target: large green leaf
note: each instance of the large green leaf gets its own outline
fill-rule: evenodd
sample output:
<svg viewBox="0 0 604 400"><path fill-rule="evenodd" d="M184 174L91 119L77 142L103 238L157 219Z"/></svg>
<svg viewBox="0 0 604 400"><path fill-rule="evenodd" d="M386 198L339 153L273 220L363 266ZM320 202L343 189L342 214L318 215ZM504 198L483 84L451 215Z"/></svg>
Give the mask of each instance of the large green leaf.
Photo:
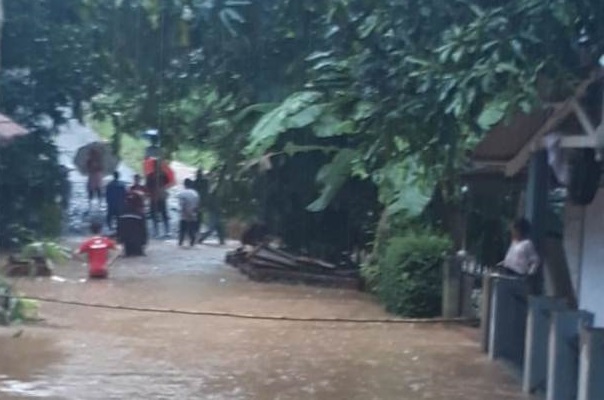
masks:
<svg viewBox="0 0 604 400"><path fill-rule="evenodd" d="M312 91L296 92L277 107L263 116L254 127L250 134L249 143L245 150L246 154L254 156L261 155L274 145L280 134L290 129L305 127L317 120L325 107L317 103L323 98L321 93Z"/></svg>
<svg viewBox="0 0 604 400"><path fill-rule="evenodd" d="M496 100L486 105L479 117L477 122L482 129L487 130L493 126L501 121L504 117L506 113L509 103L506 101Z"/></svg>
<svg viewBox="0 0 604 400"><path fill-rule="evenodd" d="M359 36L361 39L365 39L371 35L378 25L379 21L378 17L375 15L369 15L363 22L359 28Z"/></svg>
<svg viewBox="0 0 604 400"><path fill-rule="evenodd" d="M374 180L378 187L380 192L380 201L387 207L387 211L390 215L394 215L402 213L410 217L416 217L420 215L428 204L431 198L435 183L427 179L425 174L421 174L418 163L415 157L410 157L398 162L394 161L388 164L374 175Z"/></svg>
<svg viewBox="0 0 604 400"><path fill-rule="evenodd" d="M355 161L360 159L361 155L357 150L351 149L341 149L334 157L331 162L321 168L317 176L317 182L323 186L320 197L308 206L307 210L313 212L319 212L325 210L351 175Z"/></svg>
<svg viewBox="0 0 604 400"><path fill-rule="evenodd" d="M341 148L334 146L308 145L298 145L292 142L288 142L283 149L283 153L289 156L293 156L300 153L317 152L329 153L333 153L338 152Z"/></svg>
<svg viewBox="0 0 604 400"><path fill-rule="evenodd" d="M330 110L325 111L313 126L316 137L323 138L335 137L354 133L356 128L354 122L350 120L342 120L336 116L333 112L329 112Z"/></svg>
<svg viewBox="0 0 604 400"><path fill-rule="evenodd" d="M284 125L285 129L296 129L303 128L315 122L321 115L327 106L323 104L314 104L294 114L287 116L284 120Z"/></svg>

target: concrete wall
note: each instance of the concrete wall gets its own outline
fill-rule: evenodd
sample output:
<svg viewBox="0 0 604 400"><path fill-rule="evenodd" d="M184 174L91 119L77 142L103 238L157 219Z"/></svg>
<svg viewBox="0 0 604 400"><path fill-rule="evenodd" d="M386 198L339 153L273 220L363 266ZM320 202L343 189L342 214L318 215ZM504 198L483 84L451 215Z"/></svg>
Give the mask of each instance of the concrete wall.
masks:
<svg viewBox="0 0 604 400"><path fill-rule="evenodd" d="M578 295L579 307L595 314L595 326L604 326L604 190L600 189L593 203L585 208L567 205L565 215L565 232L564 245L573 284ZM582 235L581 229L584 224L584 235ZM583 257L581 257L581 249L583 249ZM583 221L583 214L586 219Z"/></svg>

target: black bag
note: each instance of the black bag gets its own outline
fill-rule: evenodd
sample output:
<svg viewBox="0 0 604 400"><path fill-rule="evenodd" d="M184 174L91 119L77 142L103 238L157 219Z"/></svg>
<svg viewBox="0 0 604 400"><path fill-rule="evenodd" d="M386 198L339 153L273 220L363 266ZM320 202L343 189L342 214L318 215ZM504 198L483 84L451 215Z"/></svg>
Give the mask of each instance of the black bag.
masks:
<svg viewBox="0 0 604 400"><path fill-rule="evenodd" d="M573 151L570 163L570 180L568 189L569 199L573 204L583 206L589 205L594 199L599 188L602 174L602 163L597 161L594 149L578 149Z"/></svg>

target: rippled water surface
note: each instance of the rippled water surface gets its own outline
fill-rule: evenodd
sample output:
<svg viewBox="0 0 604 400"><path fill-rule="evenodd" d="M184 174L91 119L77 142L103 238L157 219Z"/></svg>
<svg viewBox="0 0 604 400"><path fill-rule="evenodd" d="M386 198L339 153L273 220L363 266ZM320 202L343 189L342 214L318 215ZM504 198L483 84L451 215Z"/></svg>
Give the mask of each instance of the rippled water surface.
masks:
<svg viewBox="0 0 604 400"><path fill-rule="evenodd" d="M523 399L517 379L499 365L491 363L479 351L474 331L468 328L418 325L367 325L262 321L104 310L43 303L40 312L45 321L41 325L0 329L0 399L99 399L367 399L508 400ZM386 316L370 297L358 292L250 282L222 262L225 250L212 245L190 250L180 250L171 242L156 242L146 258L121 262L113 269L111 279L105 282L81 282L85 270L74 264L56 270L63 279L16 282L24 293L99 303L193 310L224 311L279 316L377 318Z"/></svg>

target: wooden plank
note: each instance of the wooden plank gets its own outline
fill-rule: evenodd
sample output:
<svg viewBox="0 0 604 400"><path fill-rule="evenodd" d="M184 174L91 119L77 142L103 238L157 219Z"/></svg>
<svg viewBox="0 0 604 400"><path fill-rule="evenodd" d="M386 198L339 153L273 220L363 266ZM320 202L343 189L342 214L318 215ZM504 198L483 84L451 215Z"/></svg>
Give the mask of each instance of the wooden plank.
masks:
<svg viewBox="0 0 604 400"><path fill-rule="evenodd" d="M335 265L321 260L315 259L308 257L300 256L302 257L297 257L297 261L300 263L304 263L323 268L330 269L335 269L336 267Z"/></svg>
<svg viewBox="0 0 604 400"><path fill-rule="evenodd" d="M581 135L575 135L571 136L561 137L561 142L560 144L562 148L595 148L597 143L597 139L593 136Z"/></svg>

